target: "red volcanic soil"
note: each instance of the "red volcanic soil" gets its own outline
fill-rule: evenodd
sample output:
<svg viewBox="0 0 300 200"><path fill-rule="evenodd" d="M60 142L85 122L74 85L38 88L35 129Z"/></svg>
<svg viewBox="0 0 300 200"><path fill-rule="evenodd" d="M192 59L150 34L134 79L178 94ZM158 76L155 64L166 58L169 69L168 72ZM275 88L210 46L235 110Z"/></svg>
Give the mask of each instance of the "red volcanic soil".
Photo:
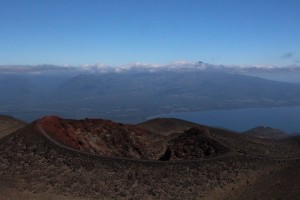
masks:
<svg viewBox="0 0 300 200"><path fill-rule="evenodd" d="M88 153L96 154L104 156L151 160L159 160L163 161L174 160L188 160L205 159L222 155L231 150L210 136L209 129L205 127L190 128L170 140L170 138L164 134L157 134L149 131L139 126L133 125L127 125L106 120L98 119L90 119L78 120L64 119L54 116L51 116L43 118L37 122L38 126L43 134L59 145Z"/></svg>
<svg viewBox="0 0 300 200"><path fill-rule="evenodd" d="M107 156L120 157L138 159L153 159L157 160L163 153L165 150L165 137L151 133L143 128L132 125L127 125L113 122L109 120L95 119L76 120L64 119L54 116L48 116L50 117L45 117L38 121L38 126L43 132L45 134L53 140L63 146L89 153Z"/></svg>
<svg viewBox="0 0 300 200"><path fill-rule="evenodd" d="M155 125L155 128L149 129L140 125L128 125L114 122L109 120L97 119L86 119L80 120L64 119L54 116L49 116L36 121L38 130L58 145L82 152L104 156L135 159L168 161L177 160L192 160L207 159L232 154L236 154L251 155L276 158L297 157L300 153L298 150L298 146L294 141L284 140L275 141L257 138L245 135L207 127L199 125L194 127L194 124L181 123L177 119L175 129L173 126L174 119L163 120L165 123L156 123L152 119L151 123ZM168 130L164 127L168 124ZM166 123L169 120L170 124Z"/></svg>

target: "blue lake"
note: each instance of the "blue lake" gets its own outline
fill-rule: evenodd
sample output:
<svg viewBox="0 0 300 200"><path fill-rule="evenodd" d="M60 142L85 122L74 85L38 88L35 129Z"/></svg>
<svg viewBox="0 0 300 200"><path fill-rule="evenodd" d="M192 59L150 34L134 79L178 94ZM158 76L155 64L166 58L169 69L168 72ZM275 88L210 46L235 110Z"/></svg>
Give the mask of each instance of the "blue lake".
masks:
<svg viewBox="0 0 300 200"><path fill-rule="evenodd" d="M264 108L257 108L239 109L225 110L203 111L191 112L179 113L175 113L162 115L159 117L170 117L182 119L200 124L217 127L220 127L236 131L243 131L259 126L268 126L274 128L280 129L287 132L292 133L300 133L300 106L295 107L286 107Z"/></svg>

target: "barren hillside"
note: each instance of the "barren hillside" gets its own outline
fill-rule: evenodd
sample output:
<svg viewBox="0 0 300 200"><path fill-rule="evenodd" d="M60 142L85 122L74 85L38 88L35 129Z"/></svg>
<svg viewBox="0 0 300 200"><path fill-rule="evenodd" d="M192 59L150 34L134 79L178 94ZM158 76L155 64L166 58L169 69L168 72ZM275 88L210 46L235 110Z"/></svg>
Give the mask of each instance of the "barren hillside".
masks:
<svg viewBox="0 0 300 200"><path fill-rule="evenodd" d="M3 115L0 115L0 139L5 136L16 131L17 130L25 126L26 124L26 123L20 120L16 119L15 118Z"/></svg>
<svg viewBox="0 0 300 200"><path fill-rule="evenodd" d="M292 139L281 141L264 140L201 126L187 130L180 135L170 140L158 135L153 136L144 129L130 125L124 125L102 120L66 120L56 117L46 117L33 123L18 131L0 140L0 191L3 199L252 199L256 198L261 199L298 199L300 195L300 189L297 181L300 177L299 172L300 163L299 158L299 144ZM207 150L212 156L192 156L190 161L187 156L181 157L181 161L159 161L150 156L151 160L140 159L124 158L128 155L134 155L131 141L136 140L136 144L143 145L146 140L145 149L145 156L159 139L163 138L159 144L166 144L175 156L178 151L180 155L207 155L202 150ZM114 137L119 138L111 133L121 135L122 140L118 140L114 143L104 143L104 146L109 144L114 145L106 148L114 153L116 147L120 147L120 151L128 150L131 154L115 155L118 157L111 157L108 153L101 150L94 152L87 151L91 144L87 143L84 147L77 143L78 139L86 141L93 140L104 142L104 138L92 136L90 134L101 135L108 132ZM123 140L129 146L125 147L120 144ZM280 151L285 151L287 155L282 154L276 155ZM242 146L246 141L250 142L248 146ZM132 140L124 139L130 136ZM76 146L69 145L77 142ZM96 126L102 129L97 131ZM73 133L75 129L79 134Z"/></svg>

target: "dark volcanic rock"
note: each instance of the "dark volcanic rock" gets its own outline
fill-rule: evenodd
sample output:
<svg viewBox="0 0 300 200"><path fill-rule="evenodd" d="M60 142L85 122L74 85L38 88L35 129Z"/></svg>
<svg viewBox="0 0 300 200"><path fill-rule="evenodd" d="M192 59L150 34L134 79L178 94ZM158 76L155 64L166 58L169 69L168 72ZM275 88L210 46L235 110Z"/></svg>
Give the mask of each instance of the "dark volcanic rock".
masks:
<svg viewBox="0 0 300 200"><path fill-rule="evenodd" d="M198 159L209 158L221 155L226 153L231 150L227 147L226 147L219 142L209 137L209 133L208 129L204 128L191 128L179 136L169 141L168 149L166 152L167 155L170 155L170 160L191 160Z"/></svg>
<svg viewBox="0 0 300 200"><path fill-rule="evenodd" d="M275 199L282 197L282 199L299 199L300 193L298 181L300 176L299 170L300 164L298 154L291 154L292 151L299 152L299 143L291 139L284 141L284 145L278 147L280 141L268 141L239 134L231 133L206 127L189 129L181 135L170 140L167 147L159 155L163 155L162 160L167 160L171 158L174 151L181 152L192 144L195 148L186 155L191 156L193 152L202 151L202 159L190 161L173 161L165 162L150 160L126 159L126 155L138 155L133 147L129 147L133 152L120 154L123 158L108 157L96 152L90 153L93 148L100 152L104 151L93 146L85 140L98 141L103 139L104 145L109 144L113 146L105 146L105 150L115 152L126 150L120 143L131 145L148 143L146 147L154 148L152 139L144 129L136 129L129 125L124 125L102 120L66 120L55 117L46 117L19 130L0 140L0 199L43 199L50 200L61 199L65 200L72 199L172 199ZM235 150L241 150L244 146L247 154L226 154L227 146ZM101 137L106 134L104 130L116 137L121 137L115 142L109 142ZM277 155L278 157L259 156L262 151L275 151L272 155ZM151 151L142 148L143 155L150 155ZM285 158L280 158L282 152L286 154ZM129 136L137 141L131 143ZM188 158L183 156L179 159ZM271 144L277 148L272 148ZM204 152L208 152L207 157Z"/></svg>

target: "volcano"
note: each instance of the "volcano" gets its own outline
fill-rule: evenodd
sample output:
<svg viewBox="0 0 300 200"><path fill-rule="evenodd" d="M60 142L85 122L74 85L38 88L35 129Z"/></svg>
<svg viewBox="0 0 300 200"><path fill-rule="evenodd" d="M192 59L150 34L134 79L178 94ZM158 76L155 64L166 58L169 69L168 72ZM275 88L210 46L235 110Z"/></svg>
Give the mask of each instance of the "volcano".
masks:
<svg viewBox="0 0 300 200"><path fill-rule="evenodd" d="M66 119L55 116L48 116L37 120L0 139L0 191L2 199L170 199L298 199L300 195L300 189L298 184L300 161L299 137L295 136L282 139L265 139L205 126L176 119L156 119L136 125L123 124L101 119L84 119L80 120Z"/></svg>

